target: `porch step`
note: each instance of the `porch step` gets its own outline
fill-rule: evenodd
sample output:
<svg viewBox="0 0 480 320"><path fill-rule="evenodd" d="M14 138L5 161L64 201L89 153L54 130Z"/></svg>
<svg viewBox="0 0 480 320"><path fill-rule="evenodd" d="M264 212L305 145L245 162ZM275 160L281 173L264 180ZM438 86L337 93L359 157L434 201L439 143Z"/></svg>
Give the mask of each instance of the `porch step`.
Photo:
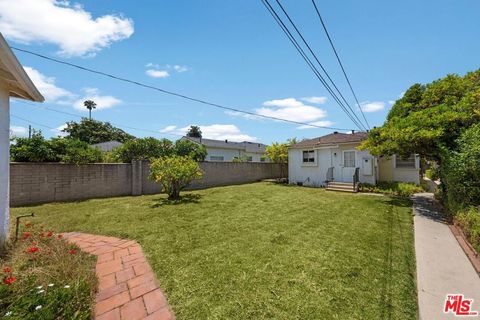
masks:
<svg viewBox="0 0 480 320"><path fill-rule="evenodd" d="M354 187L353 183L341 182L331 181L333 182L328 182L326 186L326 190L337 191L352 192L356 192L358 191L354 189Z"/></svg>
<svg viewBox="0 0 480 320"><path fill-rule="evenodd" d="M328 191L335 191L344 192L357 193L355 192L357 191L353 190L353 187L347 188L340 188L326 187L325 189Z"/></svg>

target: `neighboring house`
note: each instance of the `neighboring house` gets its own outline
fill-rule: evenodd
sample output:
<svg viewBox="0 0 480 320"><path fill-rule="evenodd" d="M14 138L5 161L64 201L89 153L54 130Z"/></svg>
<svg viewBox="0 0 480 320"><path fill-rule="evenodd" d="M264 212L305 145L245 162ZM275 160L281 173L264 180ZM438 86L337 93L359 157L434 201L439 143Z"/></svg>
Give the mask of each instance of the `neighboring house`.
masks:
<svg viewBox="0 0 480 320"><path fill-rule="evenodd" d="M99 143L95 144L92 144L91 147L98 148L104 153L112 151L113 149L123 145L124 144L118 141L108 141L106 142Z"/></svg>
<svg viewBox="0 0 480 320"><path fill-rule="evenodd" d="M420 184L420 162L418 156L413 155L406 159L397 156L387 157L377 157L370 154L367 150L363 151L357 149L361 142L367 138L367 132L356 132L349 134L335 132L318 138L302 141L289 147L289 182L293 184L300 184L310 186L322 186L334 188L356 188L356 182L374 184L380 181L393 181L410 182Z"/></svg>
<svg viewBox="0 0 480 320"><path fill-rule="evenodd" d="M12 51L0 32L0 254L4 244L7 239L9 231L9 183L10 177L9 168L10 156L9 152L10 144L10 106L9 101L11 97L39 102L45 101L43 97L37 89Z"/></svg>
<svg viewBox="0 0 480 320"><path fill-rule="evenodd" d="M265 152L266 145L259 143L243 141L245 142L234 142L226 140L217 140L200 138L186 137L181 138L186 139L205 146L207 150L207 156L205 161L219 161L230 162L235 160L233 159L238 159L249 162L269 162L269 159L266 157Z"/></svg>

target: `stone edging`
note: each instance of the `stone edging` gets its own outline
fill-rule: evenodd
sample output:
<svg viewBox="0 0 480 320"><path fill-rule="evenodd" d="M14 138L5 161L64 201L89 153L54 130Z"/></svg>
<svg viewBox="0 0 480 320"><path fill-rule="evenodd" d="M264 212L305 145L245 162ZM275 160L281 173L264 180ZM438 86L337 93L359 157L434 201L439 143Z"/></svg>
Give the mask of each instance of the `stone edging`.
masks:
<svg viewBox="0 0 480 320"><path fill-rule="evenodd" d="M103 236L73 232L63 234L66 240L77 245L83 251L97 256L96 272L99 282L95 305L95 320L133 320L137 319L154 320L175 320L174 315L169 306L165 296L159 286L158 282L145 257L139 244L135 241Z"/></svg>
<svg viewBox="0 0 480 320"><path fill-rule="evenodd" d="M480 275L480 258L478 254L471 244L469 242L466 236L461 228L456 224L450 224L449 227L451 231L457 240L460 246L467 256L470 261L476 272Z"/></svg>

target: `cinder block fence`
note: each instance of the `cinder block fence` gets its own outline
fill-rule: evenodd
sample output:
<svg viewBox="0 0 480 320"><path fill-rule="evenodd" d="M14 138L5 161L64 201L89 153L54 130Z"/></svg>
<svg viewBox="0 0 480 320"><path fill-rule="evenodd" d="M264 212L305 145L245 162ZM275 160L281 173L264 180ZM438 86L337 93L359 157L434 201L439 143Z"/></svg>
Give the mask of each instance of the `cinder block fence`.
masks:
<svg viewBox="0 0 480 320"><path fill-rule="evenodd" d="M96 164L76 165L53 163L11 163L10 188L10 200L11 206L17 206L60 201L69 201L131 195L154 194L160 192L160 185L149 180L149 162L136 161L129 164ZM205 173L203 178L192 183L189 189L198 189L217 186L247 183L266 179L282 177L287 171L286 167L280 164L264 163L201 162L200 166Z"/></svg>

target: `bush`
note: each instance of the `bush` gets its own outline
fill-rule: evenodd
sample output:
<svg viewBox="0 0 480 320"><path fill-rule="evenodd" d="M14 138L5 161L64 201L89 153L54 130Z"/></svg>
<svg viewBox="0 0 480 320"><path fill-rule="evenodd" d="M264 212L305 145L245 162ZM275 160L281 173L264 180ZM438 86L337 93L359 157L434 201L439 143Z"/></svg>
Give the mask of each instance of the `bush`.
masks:
<svg viewBox="0 0 480 320"><path fill-rule="evenodd" d="M476 124L466 130L457 141L458 147L458 151L448 153L442 167L441 166L443 180L442 180L444 199L444 203L451 212L455 212L473 206L480 206L480 124Z"/></svg>
<svg viewBox="0 0 480 320"><path fill-rule="evenodd" d="M161 184L163 189L168 195L170 200L176 200L180 198L180 191L184 189L190 182L203 176L203 173L200 169L197 162L191 158L174 155L174 156L160 158L152 160L150 167L150 179Z"/></svg>
<svg viewBox="0 0 480 320"><path fill-rule="evenodd" d="M167 139L158 140L152 137L145 138L140 138L132 140L126 142L121 146L114 149L111 153L111 159L115 162L120 162L129 163L134 160L149 160L152 158L156 158L168 156L173 153L173 145L171 141Z"/></svg>
<svg viewBox="0 0 480 320"><path fill-rule="evenodd" d="M196 143L186 139L180 139L175 142L174 149L174 154L178 156L188 157L198 162L204 161L207 155L207 151L205 146Z"/></svg>
<svg viewBox="0 0 480 320"><path fill-rule="evenodd" d="M465 234L470 242L476 250L478 252L480 252L480 214L478 210L474 208L470 208L469 210L459 212L456 216L456 220L461 228L463 229Z"/></svg>
<svg viewBox="0 0 480 320"><path fill-rule="evenodd" d="M44 231L27 224L27 231L23 233L21 239L8 248L6 258L0 261L2 282L0 286L0 316L11 319L90 319L92 315L92 308L96 288L95 261L94 257L80 251L76 246L69 244L58 235L50 231Z"/></svg>
<svg viewBox="0 0 480 320"><path fill-rule="evenodd" d="M364 183L359 183L359 191L362 192L380 193L385 194L398 196L405 197L409 197L416 193L424 191L422 187L412 183L398 182L378 182L377 185L373 185Z"/></svg>

